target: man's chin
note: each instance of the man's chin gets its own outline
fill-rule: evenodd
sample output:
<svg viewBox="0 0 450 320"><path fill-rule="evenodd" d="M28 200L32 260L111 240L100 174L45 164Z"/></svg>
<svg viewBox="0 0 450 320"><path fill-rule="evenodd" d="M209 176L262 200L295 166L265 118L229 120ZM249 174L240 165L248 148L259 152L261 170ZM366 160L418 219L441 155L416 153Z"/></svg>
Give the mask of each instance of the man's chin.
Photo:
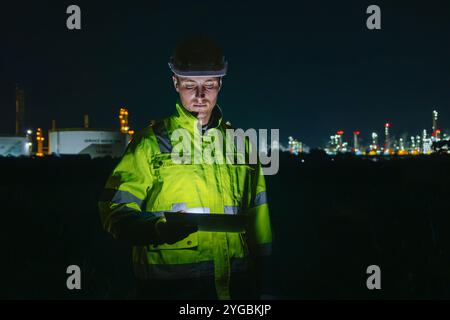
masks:
<svg viewBox="0 0 450 320"><path fill-rule="evenodd" d="M203 108L199 108L193 107L195 108L191 108L191 112L193 112L204 115L210 114L212 110L211 110L207 107Z"/></svg>

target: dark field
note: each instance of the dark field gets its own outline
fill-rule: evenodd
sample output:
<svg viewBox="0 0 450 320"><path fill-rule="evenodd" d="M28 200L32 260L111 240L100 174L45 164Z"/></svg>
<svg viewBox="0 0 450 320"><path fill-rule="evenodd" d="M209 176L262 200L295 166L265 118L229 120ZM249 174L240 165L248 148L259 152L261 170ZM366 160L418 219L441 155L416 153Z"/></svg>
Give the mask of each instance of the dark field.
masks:
<svg viewBox="0 0 450 320"><path fill-rule="evenodd" d="M317 298L333 299L338 298L450 298L450 206L449 195L450 173L450 157L435 156L379 161L343 156L332 158L318 153L306 155L302 164L299 158L282 152L280 168L278 175L266 177L274 238L273 273L274 291L278 297L290 299ZM75 157L53 158L39 159L12 159L0 158L1 178L1 251L0 298L125 299L133 297L134 285L129 247L115 241L101 229L97 207L97 201L107 177L118 160ZM82 272L82 290L69 291L66 287L66 267L73 264L80 265ZM366 286L366 267L374 264L381 267L381 290L369 291Z"/></svg>

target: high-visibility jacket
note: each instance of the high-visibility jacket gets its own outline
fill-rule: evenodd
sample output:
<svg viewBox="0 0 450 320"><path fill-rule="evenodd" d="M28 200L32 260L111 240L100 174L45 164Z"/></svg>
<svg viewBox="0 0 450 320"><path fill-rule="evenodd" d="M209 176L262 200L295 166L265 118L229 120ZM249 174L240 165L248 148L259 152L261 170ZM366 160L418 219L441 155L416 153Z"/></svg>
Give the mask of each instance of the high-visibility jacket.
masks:
<svg viewBox="0 0 450 320"><path fill-rule="evenodd" d="M162 212L183 210L207 213L234 214L246 214L250 222L245 233L211 232L199 231L191 234L186 238L173 244L169 244L134 246L132 254L135 274L138 279L180 279L210 276L214 278L218 299L229 299L230 274L235 271L241 271L249 267L250 255L270 255L272 238L264 175L259 160L256 164L222 163L211 163L188 161L184 163L174 162L171 156L181 139L173 140L172 133L179 128L184 128L193 141L201 141L195 148L204 150L211 143L214 130L219 130L225 139L226 131L232 127L223 121L221 109L217 104L212 111L216 121L203 135L197 119L177 101L176 111L173 115L150 125L134 136L120 161L106 182L105 188L110 196L99 201L100 216L104 229L117 237L116 224L130 215L140 215L149 219L159 219ZM250 150L247 144L246 153Z"/></svg>

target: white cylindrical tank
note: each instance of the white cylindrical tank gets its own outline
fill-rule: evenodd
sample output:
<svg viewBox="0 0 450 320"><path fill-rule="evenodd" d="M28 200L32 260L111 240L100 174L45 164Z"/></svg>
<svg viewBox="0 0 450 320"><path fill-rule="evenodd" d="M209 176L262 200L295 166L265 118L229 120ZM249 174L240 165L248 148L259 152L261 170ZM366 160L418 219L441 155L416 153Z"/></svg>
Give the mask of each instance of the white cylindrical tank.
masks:
<svg viewBox="0 0 450 320"><path fill-rule="evenodd" d="M129 141L128 134L124 134L117 131L109 130L103 130L89 129L63 129L49 130L49 154L64 155L89 154L92 158L108 156L113 157L121 157Z"/></svg>
<svg viewBox="0 0 450 320"><path fill-rule="evenodd" d="M15 136L0 136L0 156L16 156L14 157L23 156L30 156L30 151L31 151L29 139L27 137Z"/></svg>

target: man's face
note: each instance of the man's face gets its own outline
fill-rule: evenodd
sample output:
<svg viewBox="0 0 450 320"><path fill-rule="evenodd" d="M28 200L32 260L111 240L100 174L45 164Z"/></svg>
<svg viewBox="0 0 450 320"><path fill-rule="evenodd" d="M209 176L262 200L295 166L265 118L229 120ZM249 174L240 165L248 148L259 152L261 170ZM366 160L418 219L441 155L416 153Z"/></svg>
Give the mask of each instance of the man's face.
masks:
<svg viewBox="0 0 450 320"><path fill-rule="evenodd" d="M176 91L179 93L181 102L185 109L191 112L196 112L198 113L197 117L202 124L206 124L209 120L213 109L216 104L218 93L220 90L221 82L219 77L180 77L174 75L173 79Z"/></svg>

